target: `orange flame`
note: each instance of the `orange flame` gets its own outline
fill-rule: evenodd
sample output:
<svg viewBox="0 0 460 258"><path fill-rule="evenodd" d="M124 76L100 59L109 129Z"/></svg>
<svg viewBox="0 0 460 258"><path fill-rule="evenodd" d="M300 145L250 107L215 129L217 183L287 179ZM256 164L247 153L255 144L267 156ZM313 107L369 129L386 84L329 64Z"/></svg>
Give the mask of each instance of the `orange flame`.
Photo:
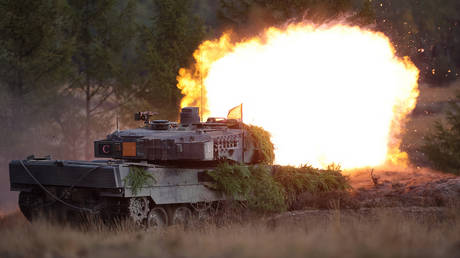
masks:
<svg viewBox="0 0 460 258"><path fill-rule="evenodd" d="M283 29L270 27L259 36L238 42L232 42L229 32L216 40L203 42L194 53L195 65L188 69L179 69L178 86L184 95L180 106L201 106L201 94L203 90L203 107L204 120L209 116L225 116L229 109L244 102L244 119L246 123L262 126L272 134L272 140L275 145L276 163L298 165L307 163L319 167L324 167L333 162L338 163L345 169L382 165L386 163L405 164L408 155L400 151L400 136L406 116L415 106L418 93L418 70L408 58L398 58L392 45L384 34L365 29L343 25L319 26L302 23L290 25Z"/></svg>

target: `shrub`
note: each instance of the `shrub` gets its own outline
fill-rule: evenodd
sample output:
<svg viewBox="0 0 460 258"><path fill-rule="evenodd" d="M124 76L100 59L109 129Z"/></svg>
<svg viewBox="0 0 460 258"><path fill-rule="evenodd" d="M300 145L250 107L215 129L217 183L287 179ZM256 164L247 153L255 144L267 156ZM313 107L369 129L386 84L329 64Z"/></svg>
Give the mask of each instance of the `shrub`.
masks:
<svg viewBox="0 0 460 258"><path fill-rule="evenodd" d="M460 105L455 102L451 102L449 105L449 109L446 113L446 123L444 124L440 121L436 121L431 132L424 137L424 142L421 148L421 150L433 164L435 168L445 172L450 172L456 174L460 174ZM460 96L457 96L457 101L460 100Z"/></svg>

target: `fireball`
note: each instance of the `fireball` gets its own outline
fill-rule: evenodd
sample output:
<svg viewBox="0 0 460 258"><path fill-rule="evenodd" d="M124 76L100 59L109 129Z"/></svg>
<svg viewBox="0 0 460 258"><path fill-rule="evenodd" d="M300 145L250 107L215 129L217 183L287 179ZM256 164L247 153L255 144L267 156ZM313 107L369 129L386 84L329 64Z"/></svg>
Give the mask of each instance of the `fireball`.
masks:
<svg viewBox="0 0 460 258"><path fill-rule="evenodd" d="M384 34L366 29L345 25L316 26L311 24L300 23L281 28L269 28L259 35L248 39L237 41L232 38L232 33L226 33L218 39L203 42L194 53L195 62L192 67L179 69L178 86L184 95L180 106L202 106L204 119L210 116L224 117L231 108L243 102L244 122L261 126L271 133L275 147L276 163L295 165L308 164L323 168L332 163L340 164L343 169L349 169L378 166L388 163L403 164L407 155L400 151L400 136L406 116L414 109L418 92L418 70L408 58L399 58L389 40Z"/></svg>

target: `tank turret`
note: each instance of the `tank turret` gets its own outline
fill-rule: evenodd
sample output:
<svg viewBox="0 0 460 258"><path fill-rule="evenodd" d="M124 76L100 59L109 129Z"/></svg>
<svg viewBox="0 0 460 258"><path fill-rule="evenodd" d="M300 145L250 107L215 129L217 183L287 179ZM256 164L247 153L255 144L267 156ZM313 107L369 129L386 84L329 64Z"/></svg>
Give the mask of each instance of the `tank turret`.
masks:
<svg viewBox="0 0 460 258"><path fill-rule="evenodd" d="M117 131L109 135L103 140L95 141L94 145L95 157L104 158L109 158L138 161L145 161L158 164L183 162L206 163L225 160L233 161L243 163L250 163L252 151L245 150L244 145L250 146L250 144L244 142L244 129L243 123L235 119L215 118L210 118L205 122L200 122L199 109L196 107L186 107L181 110L179 123L172 122L165 120L150 120L151 112L140 112L135 115L135 120L144 120L145 125L140 128L127 130Z"/></svg>

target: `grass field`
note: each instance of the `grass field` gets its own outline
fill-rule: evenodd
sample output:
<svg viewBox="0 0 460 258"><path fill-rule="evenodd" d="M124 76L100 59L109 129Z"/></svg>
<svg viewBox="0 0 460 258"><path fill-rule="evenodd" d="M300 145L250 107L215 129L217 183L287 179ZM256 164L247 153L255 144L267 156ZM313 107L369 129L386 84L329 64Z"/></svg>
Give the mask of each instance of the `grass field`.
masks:
<svg viewBox="0 0 460 258"><path fill-rule="evenodd" d="M376 210L365 216L345 213L338 210L330 211L329 215L305 216L292 220L279 219L276 224L265 218L254 218L243 223L228 223L218 226L212 223L195 226L185 229L178 227L170 227L165 230L149 232L134 229L128 224L119 224L112 228L97 224L80 228L52 225L44 221L28 224L19 213L3 217L0 221L0 257L176 257L460 257L460 214L458 209L451 208L441 216L430 214L415 216L409 216L390 210Z"/></svg>

